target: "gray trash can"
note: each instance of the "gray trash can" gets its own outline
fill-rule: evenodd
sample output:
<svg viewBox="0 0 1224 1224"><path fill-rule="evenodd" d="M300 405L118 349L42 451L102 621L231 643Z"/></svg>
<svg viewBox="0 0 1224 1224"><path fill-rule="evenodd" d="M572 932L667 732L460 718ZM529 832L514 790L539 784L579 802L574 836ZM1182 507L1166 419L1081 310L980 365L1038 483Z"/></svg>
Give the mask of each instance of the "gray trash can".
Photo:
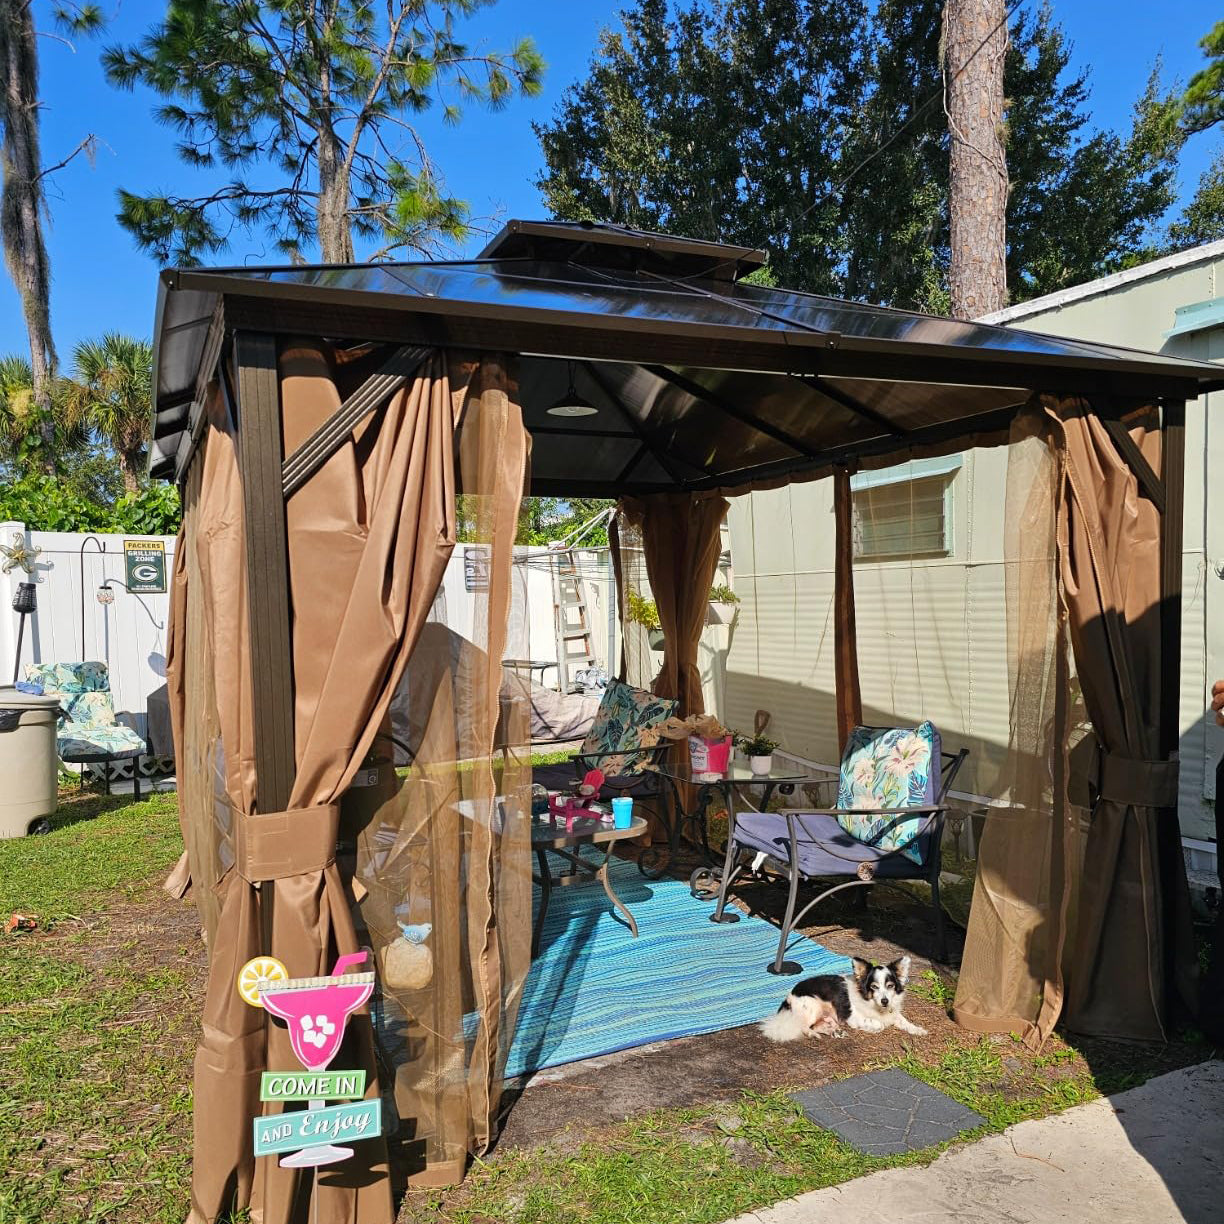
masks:
<svg viewBox="0 0 1224 1224"><path fill-rule="evenodd" d="M56 811L58 800L58 757L56 745L56 727L59 702L58 697L26 694L10 686L0 686L0 835L0 839L24 836L40 821Z"/></svg>

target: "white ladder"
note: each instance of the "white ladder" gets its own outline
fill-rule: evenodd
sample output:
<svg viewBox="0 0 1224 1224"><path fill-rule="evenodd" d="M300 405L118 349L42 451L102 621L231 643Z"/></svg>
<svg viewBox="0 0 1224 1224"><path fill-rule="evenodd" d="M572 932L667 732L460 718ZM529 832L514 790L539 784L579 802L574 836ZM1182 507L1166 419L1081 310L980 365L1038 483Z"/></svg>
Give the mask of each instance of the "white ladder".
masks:
<svg viewBox="0 0 1224 1224"><path fill-rule="evenodd" d="M591 667L594 662L590 629L588 623L583 583L574 550L570 548L554 549L551 554L559 691L570 694L577 687L573 677L574 670Z"/></svg>

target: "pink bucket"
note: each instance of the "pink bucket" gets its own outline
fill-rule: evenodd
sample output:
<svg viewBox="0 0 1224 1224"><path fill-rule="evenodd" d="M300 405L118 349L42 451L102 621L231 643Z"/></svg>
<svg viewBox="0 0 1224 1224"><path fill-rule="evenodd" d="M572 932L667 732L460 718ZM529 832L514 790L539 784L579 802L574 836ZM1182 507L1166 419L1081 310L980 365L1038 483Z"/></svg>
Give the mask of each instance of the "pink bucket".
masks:
<svg viewBox="0 0 1224 1224"><path fill-rule="evenodd" d="M721 739L713 739L697 736L689 736L690 762L691 771L694 775L711 774L721 775L727 771L730 759L732 743L731 735L728 735Z"/></svg>

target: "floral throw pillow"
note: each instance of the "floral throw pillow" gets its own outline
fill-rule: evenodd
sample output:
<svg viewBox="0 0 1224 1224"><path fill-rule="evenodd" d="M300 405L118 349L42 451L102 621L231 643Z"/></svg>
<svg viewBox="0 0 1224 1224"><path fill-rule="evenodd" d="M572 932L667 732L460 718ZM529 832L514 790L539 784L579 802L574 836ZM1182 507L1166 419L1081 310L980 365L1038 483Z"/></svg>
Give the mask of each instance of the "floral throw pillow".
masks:
<svg viewBox="0 0 1224 1224"><path fill-rule="evenodd" d="M899 851L920 865L923 860L915 838L930 814L911 819L895 816L875 816L873 811L935 805L939 782L941 742L938 731L929 720L912 729L877 729L858 727L850 735L841 764L837 808L858 810L836 816L840 826L849 834L884 851Z"/></svg>
<svg viewBox="0 0 1224 1224"><path fill-rule="evenodd" d="M585 764L602 770L607 777L629 777L651 768L644 754L629 751L655 745L658 741L657 727L675 714L679 703L673 699L662 698L613 679L608 683L592 726L578 753L580 762L586 753L595 754Z"/></svg>

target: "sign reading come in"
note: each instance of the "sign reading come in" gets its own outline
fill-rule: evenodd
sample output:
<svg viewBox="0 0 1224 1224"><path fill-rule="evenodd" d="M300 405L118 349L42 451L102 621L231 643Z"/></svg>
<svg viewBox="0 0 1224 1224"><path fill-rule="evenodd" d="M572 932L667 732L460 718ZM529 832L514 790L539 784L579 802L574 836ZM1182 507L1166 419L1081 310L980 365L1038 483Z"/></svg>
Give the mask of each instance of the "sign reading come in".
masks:
<svg viewBox="0 0 1224 1224"><path fill-rule="evenodd" d="M140 594L158 594L167 592L165 542L157 540L126 540L122 543L124 548L126 585L129 592Z"/></svg>

